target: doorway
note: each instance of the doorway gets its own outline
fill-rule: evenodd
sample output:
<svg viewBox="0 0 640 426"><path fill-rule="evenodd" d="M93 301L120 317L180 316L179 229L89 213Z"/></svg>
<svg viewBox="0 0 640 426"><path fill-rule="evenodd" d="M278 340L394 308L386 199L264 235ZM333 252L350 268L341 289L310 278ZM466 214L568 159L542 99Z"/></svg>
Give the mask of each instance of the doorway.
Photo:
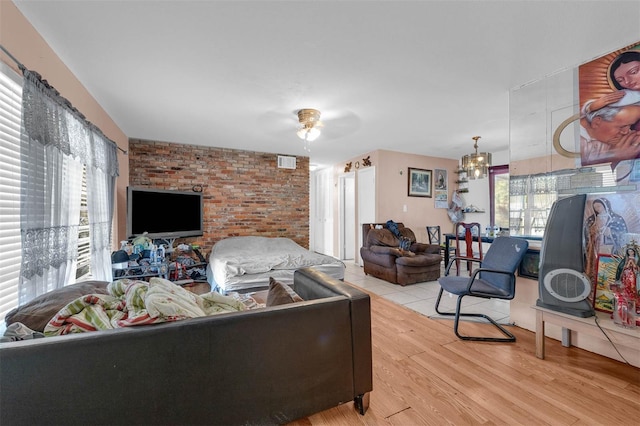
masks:
<svg viewBox="0 0 640 426"><path fill-rule="evenodd" d="M358 228L357 232L358 236L357 246L360 247L363 241L362 224L367 223L375 223L376 219L376 182L375 167L371 166L357 171L357 195L358 205L357 210L358 224ZM363 262L358 249L358 257L359 265L363 267Z"/></svg>
<svg viewBox="0 0 640 426"><path fill-rule="evenodd" d="M355 173L351 172L339 176L339 258L342 260L354 260L356 252L356 220L355 197Z"/></svg>
<svg viewBox="0 0 640 426"><path fill-rule="evenodd" d="M333 207L331 190L333 185L331 184L332 176L332 169L324 169L319 171L314 172L311 177L310 204L311 210L312 227L310 235L311 239L310 247L312 251L328 255L333 257Z"/></svg>

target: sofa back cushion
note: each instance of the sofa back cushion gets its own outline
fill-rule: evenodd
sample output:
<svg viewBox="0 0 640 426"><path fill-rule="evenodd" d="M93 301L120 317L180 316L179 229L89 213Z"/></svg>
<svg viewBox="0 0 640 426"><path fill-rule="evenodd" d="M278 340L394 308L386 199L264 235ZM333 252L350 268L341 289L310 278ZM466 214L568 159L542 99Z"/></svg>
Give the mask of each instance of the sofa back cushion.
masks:
<svg viewBox="0 0 640 426"><path fill-rule="evenodd" d="M399 240L394 236L390 230L385 228L383 229L373 229L369 231L368 236L368 246L376 246L399 247Z"/></svg>

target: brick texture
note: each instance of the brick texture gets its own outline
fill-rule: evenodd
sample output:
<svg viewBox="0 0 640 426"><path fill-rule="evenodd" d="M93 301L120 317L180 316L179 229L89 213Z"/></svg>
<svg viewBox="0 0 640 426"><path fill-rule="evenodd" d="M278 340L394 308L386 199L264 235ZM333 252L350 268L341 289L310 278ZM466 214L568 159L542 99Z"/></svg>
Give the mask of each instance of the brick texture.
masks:
<svg viewBox="0 0 640 426"><path fill-rule="evenodd" d="M175 244L184 243L199 244L207 256L216 241L233 236L247 236L288 237L308 249L309 235L309 157L298 157L296 170L277 168L277 154L132 139L129 144L129 186L187 191L198 185L202 185L204 198L204 236L180 239ZM179 216L179 206L167 206L169 214Z"/></svg>

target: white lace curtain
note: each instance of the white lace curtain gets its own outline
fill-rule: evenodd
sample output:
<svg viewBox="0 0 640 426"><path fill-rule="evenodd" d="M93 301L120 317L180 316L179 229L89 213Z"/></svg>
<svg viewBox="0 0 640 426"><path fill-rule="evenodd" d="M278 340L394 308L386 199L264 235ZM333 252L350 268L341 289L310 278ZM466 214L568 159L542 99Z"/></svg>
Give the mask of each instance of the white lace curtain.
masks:
<svg viewBox="0 0 640 426"><path fill-rule="evenodd" d="M111 232L113 212L115 179L118 174L117 145L108 139L33 71L23 70L24 78L22 109L21 160L21 206L22 264L19 288L19 304L24 303L41 294L75 281L78 252L78 231L80 216L80 201L83 166L86 166L88 212L91 242L91 265L94 278L108 281L112 279L110 264Z"/></svg>

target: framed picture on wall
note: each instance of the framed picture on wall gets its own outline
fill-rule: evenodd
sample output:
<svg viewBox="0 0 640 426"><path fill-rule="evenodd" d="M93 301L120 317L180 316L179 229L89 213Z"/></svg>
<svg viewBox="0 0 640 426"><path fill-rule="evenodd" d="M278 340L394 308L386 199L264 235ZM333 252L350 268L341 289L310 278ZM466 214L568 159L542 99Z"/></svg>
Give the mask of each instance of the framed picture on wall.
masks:
<svg viewBox="0 0 640 426"><path fill-rule="evenodd" d="M408 196L423 197L432 197L432 170L428 170L415 168L408 168Z"/></svg>
<svg viewBox="0 0 640 426"><path fill-rule="evenodd" d="M435 169L434 171L435 175L434 180L434 186L436 190L442 190L446 191L448 188L447 170L443 169Z"/></svg>

